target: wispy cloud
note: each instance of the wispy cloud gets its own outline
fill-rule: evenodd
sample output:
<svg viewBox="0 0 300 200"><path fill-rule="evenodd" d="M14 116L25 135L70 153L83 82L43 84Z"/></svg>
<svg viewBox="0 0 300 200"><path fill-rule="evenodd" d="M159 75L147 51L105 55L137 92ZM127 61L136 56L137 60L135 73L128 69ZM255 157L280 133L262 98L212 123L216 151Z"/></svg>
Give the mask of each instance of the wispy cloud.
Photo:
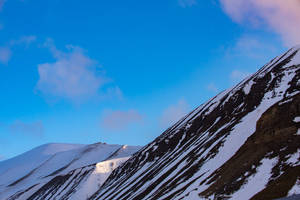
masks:
<svg viewBox="0 0 300 200"><path fill-rule="evenodd" d="M32 35L28 35L30 36L23 36L16 40L11 40L10 43L11 46L18 45L23 45L23 44L27 46L31 44L32 42L36 41L36 36Z"/></svg>
<svg viewBox="0 0 300 200"><path fill-rule="evenodd" d="M84 50L79 47L70 45L66 46L66 51L64 52L57 49L50 40L46 45L50 50L56 62L39 64L38 68L39 80L35 88L47 98L54 99L64 99L69 100L75 103L79 103L92 97L98 97L104 94L99 91L105 87L111 80L105 76L103 69L99 66L95 60L93 60L86 55ZM117 96L122 94L118 87L109 87L105 94L113 93Z"/></svg>
<svg viewBox="0 0 300 200"><path fill-rule="evenodd" d="M107 87L106 95L105 93L106 98L117 98L119 100L124 100L123 92L121 90L118 86L113 86L108 88Z"/></svg>
<svg viewBox="0 0 300 200"><path fill-rule="evenodd" d="M243 71L237 70L233 70L230 75L230 79L234 82L238 82L242 80L251 74L251 73Z"/></svg>
<svg viewBox="0 0 300 200"><path fill-rule="evenodd" d="M211 84L208 84L206 88L208 91L215 92L215 93L219 91L218 87L213 83L209 83Z"/></svg>
<svg viewBox="0 0 300 200"><path fill-rule="evenodd" d="M10 59L12 55L11 49L8 47L0 47L0 63L5 64L7 64Z"/></svg>
<svg viewBox="0 0 300 200"><path fill-rule="evenodd" d="M160 123L162 127L166 127L170 126L179 120L183 117L188 113L189 106L185 100L184 99L180 99L176 104L170 106L164 110L160 118Z"/></svg>
<svg viewBox="0 0 300 200"><path fill-rule="evenodd" d="M0 155L0 161L4 160L6 158L2 155Z"/></svg>
<svg viewBox="0 0 300 200"><path fill-rule="evenodd" d="M43 121L39 121L28 123L18 120L9 125L9 129L11 133L18 134L23 134L36 137L42 137L44 132L44 126L42 122Z"/></svg>
<svg viewBox="0 0 300 200"><path fill-rule="evenodd" d="M123 111L119 110L107 112L104 116L101 121L101 127L103 127L105 129L113 131L118 131L125 130L131 125L141 123L143 119L143 116L136 110L135 110L131 109L133 110Z"/></svg>
<svg viewBox="0 0 300 200"><path fill-rule="evenodd" d="M191 7L197 5L197 0L178 0L179 7L180 6L184 8Z"/></svg>
<svg viewBox="0 0 300 200"><path fill-rule="evenodd" d="M268 54L272 54L276 55L278 53L278 49L274 46L268 42L256 36L250 35L243 35L237 39L232 45L226 48L225 53L225 57L238 57L254 59L258 60L261 59L265 59L267 53Z"/></svg>
<svg viewBox="0 0 300 200"><path fill-rule="evenodd" d="M248 25L251 24L255 26L259 26L266 27L280 35L286 46L292 46L300 43L300 1L296 0L232 0L220 0L224 10L235 22Z"/></svg>
<svg viewBox="0 0 300 200"><path fill-rule="evenodd" d="M0 11L1 11L6 0L0 0Z"/></svg>
<svg viewBox="0 0 300 200"><path fill-rule="evenodd" d="M23 36L16 40L10 40L7 45L0 47L0 63L5 64L7 64L11 58L13 50L12 52L13 47L20 45L25 45L27 47L33 42L36 40L36 36L31 35L29 36ZM0 28L1 30L1 26L0 24Z"/></svg>

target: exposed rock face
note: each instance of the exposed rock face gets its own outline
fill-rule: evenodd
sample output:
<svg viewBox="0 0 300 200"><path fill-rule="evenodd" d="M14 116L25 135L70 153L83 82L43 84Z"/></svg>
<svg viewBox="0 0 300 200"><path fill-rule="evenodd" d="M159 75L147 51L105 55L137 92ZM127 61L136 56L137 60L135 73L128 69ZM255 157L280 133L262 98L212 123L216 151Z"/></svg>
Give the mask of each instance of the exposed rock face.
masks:
<svg viewBox="0 0 300 200"><path fill-rule="evenodd" d="M109 199L127 200L132 199L136 200L145 199L150 200L167 199L273 199L287 196L300 192L300 164L299 160L300 150L300 121L295 120L300 116L300 53L299 48L293 48L283 55L276 58L249 77L233 88L221 93L196 109L170 128L148 145L141 150L113 172L104 184L90 199L111 200Z"/></svg>

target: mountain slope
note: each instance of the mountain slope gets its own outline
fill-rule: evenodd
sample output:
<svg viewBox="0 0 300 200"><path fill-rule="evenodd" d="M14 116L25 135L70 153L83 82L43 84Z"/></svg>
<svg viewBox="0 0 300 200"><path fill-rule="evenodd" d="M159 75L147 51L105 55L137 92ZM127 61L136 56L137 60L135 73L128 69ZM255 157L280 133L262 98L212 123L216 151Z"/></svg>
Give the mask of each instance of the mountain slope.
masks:
<svg viewBox="0 0 300 200"><path fill-rule="evenodd" d="M1 162L0 163L0 199L23 199L32 198L38 195L40 191L45 191L48 182L57 184L52 192L63 188L59 188L57 180L63 180L59 177L67 177L69 178L69 184L73 183L73 187L69 191L65 188L58 194L52 194L53 198L57 195L64 195L70 198L74 198L71 196L84 196L89 195L96 191L105 180L114 168L128 159L131 155L137 151L141 147L116 145L108 145L104 143L95 143L97 144L85 145L61 144L51 144L43 145L14 158ZM64 178L64 182L68 180Z"/></svg>
<svg viewBox="0 0 300 200"><path fill-rule="evenodd" d="M22 177L29 173L32 169L36 168L44 162L51 158L54 154L70 150L77 149L84 146L85 145L77 144L61 144L51 143L53 144L48 144L42 145L29 151L22 154L13 158L3 161L0 162L0 185L5 185L3 184L11 183L10 184L16 181L16 177ZM34 159L32 163L27 161Z"/></svg>
<svg viewBox="0 0 300 200"><path fill-rule="evenodd" d="M273 199L287 196L296 193L300 193L300 164L299 160L300 148L300 47L296 47L281 56L277 57L254 74L244 80L232 89L224 91L186 116L141 150L113 172L101 187L90 199L100 199L105 200L116 199L120 200L161 199Z"/></svg>

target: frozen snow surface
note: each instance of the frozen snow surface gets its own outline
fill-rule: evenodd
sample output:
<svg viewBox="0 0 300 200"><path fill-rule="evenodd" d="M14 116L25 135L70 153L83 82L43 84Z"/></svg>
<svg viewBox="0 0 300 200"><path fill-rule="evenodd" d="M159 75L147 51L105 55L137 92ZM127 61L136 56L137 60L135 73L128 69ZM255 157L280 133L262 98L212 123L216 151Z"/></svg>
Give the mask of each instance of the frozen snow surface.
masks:
<svg viewBox="0 0 300 200"><path fill-rule="evenodd" d="M290 196L294 195L299 194L300 188L300 180L298 180L295 185L291 188L288 194L288 196Z"/></svg>
<svg viewBox="0 0 300 200"><path fill-rule="evenodd" d="M251 177L250 178L247 183L242 186L242 188L232 195L231 199L236 200L246 199L250 199L253 195L259 192L265 187L268 182L271 175L271 171L274 166L277 162L276 163L276 159L265 159L261 161L262 163L260 167L257 170L256 174L255 174Z"/></svg>
<svg viewBox="0 0 300 200"><path fill-rule="evenodd" d="M65 175L75 170L76 171L89 170L93 172L87 176L84 184L81 183L77 189L76 196L82 196L80 197L91 195L106 179L113 170L126 160L134 153L140 149L140 146L115 145L110 145L103 143L98 143L89 145L75 144L45 144L14 158L0 162L0 199L7 199L15 194L24 193L17 199L24 199L28 198L45 184L54 178L60 175Z"/></svg>

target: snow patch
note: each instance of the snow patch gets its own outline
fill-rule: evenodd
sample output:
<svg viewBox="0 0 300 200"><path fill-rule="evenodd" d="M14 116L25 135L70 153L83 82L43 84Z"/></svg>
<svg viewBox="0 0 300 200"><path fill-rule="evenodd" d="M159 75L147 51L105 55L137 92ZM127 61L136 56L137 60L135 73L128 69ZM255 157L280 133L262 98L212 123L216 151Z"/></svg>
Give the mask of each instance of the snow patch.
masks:
<svg viewBox="0 0 300 200"><path fill-rule="evenodd" d="M292 59L284 68L291 66L297 65L296 66L300 64L300 51L297 49L296 48L297 53L296 54ZM294 50L293 54L295 52Z"/></svg>
<svg viewBox="0 0 300 200"><path fill-rule="evenodd" d="M192 200L205 200L205 198L201 198L198 194L199 192L196 190L191 191L190 194L189 192L187 196L185 196L185 199Z"/></svg>
<svg viewBox="0 0 300 200"><path fill-rule="evenodd" d="M292 101L294 99L291 98L289 99L288 99L279 103L278 105L280 105L280 106L286 103L288 103Z"/></svg>
<svg viewBox="0 0 300 200"><path fill-rule="evenodd" d="M59 144L53 144L43 145L21 155L6 161L0 162L0 199L6 199L10 196L15 194L20 191L24 191L37 183L38 185L29 191L22 194L21 199L25 199L28 195L32 194L49 181L56 176L66 174L73 170L77 170L90 165L94 165L95 163L107 160L118 159L118 158L122 159L131 155L140 149L140 147L133 146L111 145L101 143L95 143L97 144L85 145ZM118 161L114 161L114 167ZM7 186L14 183L12 186L8 187ZM20 179L25 176L27 178ZM65 166L67 168L61 168Z"/></svg>
<svg viewBox="0 0 300 200"><path fill-rule="evenodd" d="M273 168L277 161L277 158L269 159L264 158L261 162L263 163L257 168L257 173L250 177L247 183L243 185L241 189L233 194L231 199L234 200L249 199L257 193L264 189L266 184L267 184L271 175L272 168Z"/></svg>
<svg viewBox="0 0 300 200"><path fill-rule="evenodd" d="M103 162L97 163L95 169L92 173L76 192L72 197L72 199L76 200L77 199L85 199L89 197L95 193L106 180L109 176L113 170L129 159L131 157L124 157L126 158L121 158L109 160Z"/></svg>
<svg viewBox="0 0 300 200"><path fill-rule="evenodd" d="M254 84L254 81L252 80L250 80L245 86L243 89L244 92L247 96L249 94L253 84Z"/></svg>
<svg viewBox="0 0 300 200"><path fill-rule="evenodd" d="M300 160L299 162L300 156L299 158L300 154L300 149L295 153L290 156L290 158L285 162L288 164L292 166L296 166L300 164Z"/></svg>
<svg viewBox="0 0 300 200"><path fill-rule="evenodd" d="M296 194L300 194L300 180L297 180L294 186L289 190L288 195L289 196L295 195Z"/></svg>
<svg viewBox="0 0 300 200"><path fill-rule="evenodd" d="M297 123L300 122L300 116L296 117L295 117L293 121Z"/></svg>

